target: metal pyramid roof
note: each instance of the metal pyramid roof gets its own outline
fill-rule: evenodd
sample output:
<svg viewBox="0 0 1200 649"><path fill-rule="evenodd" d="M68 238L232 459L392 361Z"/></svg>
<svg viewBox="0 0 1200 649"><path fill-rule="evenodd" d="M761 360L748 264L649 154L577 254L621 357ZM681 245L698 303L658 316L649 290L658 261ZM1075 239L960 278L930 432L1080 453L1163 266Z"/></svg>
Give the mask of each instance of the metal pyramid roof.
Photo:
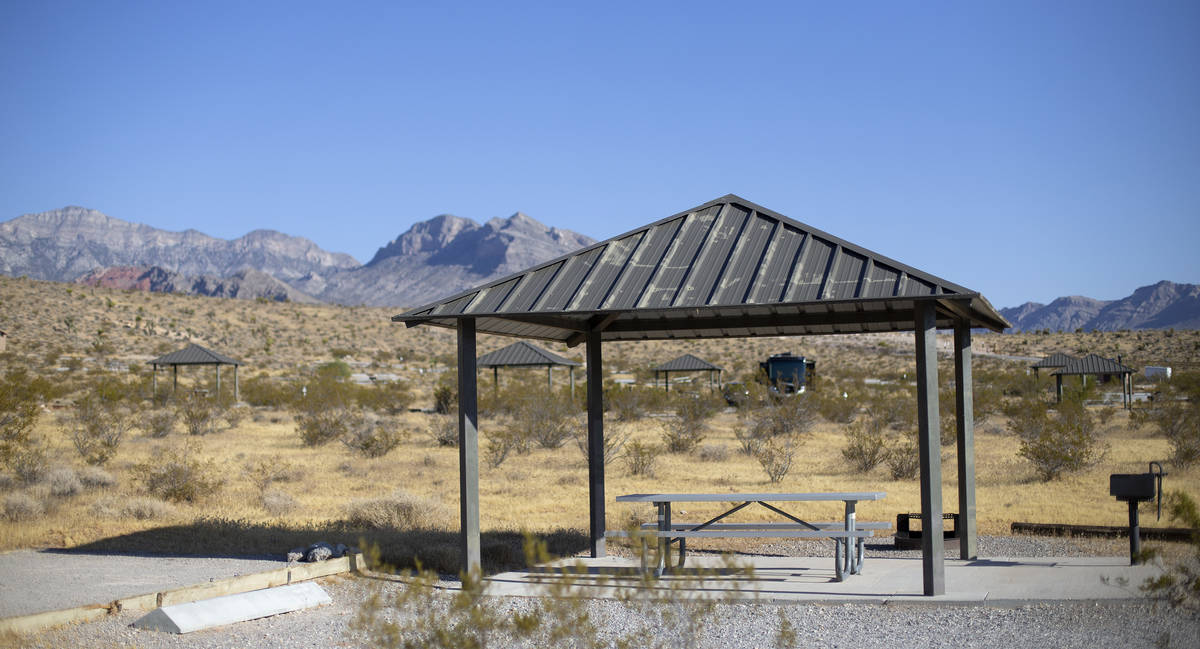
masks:
<svg viewBox="0 0 1200 649"><path fill-rule="evenodd" d="M686 354L654 368L654 371L720 371L722 368L716 366L691 354Z"/></svg>
<svg viewBox="0 0 1200 649"><path fill-rule="evenodd" d="M195 344L190 344L183 349L170 353L149 362L153 365L216 365L220 364L241 366L241 362L219 353Z"/></svg>
<svg viewBox="0 0 1200 649"><path fill-rule="evenodd" d="M474 317L478 332L579 343L587 330L600 330L603 340L766 336L913 330L916 302L935 301L938 327L950 327L963 318L973 326L1000 331L1011 325L978 293L893 260L776 213L734 195L728 195L543 264L395 316L392 320L412 326L427 324L454 328L459 318Z"/></svg>
<svg viewBox="0 0 1200 649"><path fill-rule="evenodd" d="M1030 366L1034 368L1060 368L1065 366L1072 361L1076 360L1074 357L1063 353L1055 353L1046 357Z"/></svg>
<svg viewBox="0 0 1200 649"><path fill-rule="evenodd" d="M479 357L476 364L480 367L529 366L548 366L552 365L571 366L578 366L582 364L558 355L524 341L518 342Z"/></svg>
<svg viewBox="0 0 1200 649"><path fill-rule="evenodd" d="M1081 375L1132 374L1135 370L1114 360L1101 357L1095 354L1090 354L1078 359L1073 359L1062 368L1052 373L1056 375Z"/></svg>

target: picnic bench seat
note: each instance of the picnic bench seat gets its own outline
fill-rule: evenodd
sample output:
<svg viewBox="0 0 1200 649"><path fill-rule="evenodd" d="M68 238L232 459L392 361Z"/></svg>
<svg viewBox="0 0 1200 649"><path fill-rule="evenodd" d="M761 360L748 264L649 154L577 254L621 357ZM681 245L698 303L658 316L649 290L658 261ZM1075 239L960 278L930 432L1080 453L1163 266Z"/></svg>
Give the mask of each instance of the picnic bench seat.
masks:
<svg viewBox="0 0 1200 649"><path fill-rule="evenodd" d="M667 538L668 543L678 543L679 549L678 567L682 569L686 556L686 538L818 538L835 540L835 575L840 582L848 569L854 574L860 573L863 561L865 539L873 536L875 531L891 530L891 524L887 522L855 522L855 530L846 530L844 521L802 523L785 522L724 523L672 522L668 530L660 530L657 523L643 523L637 534L642 544L641 562L642 570L646 570L647 541L649 537ZM844 540L854 539L857 561L843 560L842 555ZM628 538L631 534L624 530L606 531L606 536Z"/></svg>

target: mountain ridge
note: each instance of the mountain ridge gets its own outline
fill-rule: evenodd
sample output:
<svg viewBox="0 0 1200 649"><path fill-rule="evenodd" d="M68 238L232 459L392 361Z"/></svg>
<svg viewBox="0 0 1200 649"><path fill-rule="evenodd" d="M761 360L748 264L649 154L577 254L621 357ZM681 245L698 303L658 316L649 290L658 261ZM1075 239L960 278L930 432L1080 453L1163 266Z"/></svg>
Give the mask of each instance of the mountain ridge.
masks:
<svg viewBox="0 0 1200 649"><path fill-rule="evenodd" d="M1200 285L1163 281L1141 287L1125 298L1106 301L1083 296L1068 296L1057 298L1048 304L1028 302L1018 306L999 309L1000 313L1014 325L1011 331L1034 331L1038 330L1063 331L1086 330L1113 331L1125 329L1200 329Z"/></svg>

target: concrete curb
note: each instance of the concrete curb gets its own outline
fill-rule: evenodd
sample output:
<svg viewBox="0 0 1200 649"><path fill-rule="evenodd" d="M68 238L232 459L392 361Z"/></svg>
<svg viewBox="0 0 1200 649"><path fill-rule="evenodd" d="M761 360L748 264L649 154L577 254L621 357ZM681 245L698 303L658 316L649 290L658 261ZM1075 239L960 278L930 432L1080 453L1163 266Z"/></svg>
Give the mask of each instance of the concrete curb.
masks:
<svg viewBox="0 0 1200 649"><path fill-rule="evenodd" d="M347 572L362 572L365 566L362 554L357 553L312 564L297 565L264 572L227 578L190 586L118 599L106 604L96 604L13 617L0 620L0 633L29 633L69 624L94 621L124 611L147 611L164 606L192 602L220 596L247 592L305 581Z"/></svg>

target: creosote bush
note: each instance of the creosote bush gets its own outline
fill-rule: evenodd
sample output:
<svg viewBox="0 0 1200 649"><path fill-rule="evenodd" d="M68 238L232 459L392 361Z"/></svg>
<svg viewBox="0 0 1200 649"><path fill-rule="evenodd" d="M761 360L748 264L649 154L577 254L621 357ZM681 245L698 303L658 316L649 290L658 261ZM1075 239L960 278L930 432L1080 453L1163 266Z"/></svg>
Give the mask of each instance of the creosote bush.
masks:
<svg viewBox="0 0 1200 649"><path fill-rule="evenodd" d="M770 482L775 483L781 482L790 471L797 452L802 443L801 435L794 433L788 433L767 438L755 448L754 457L760 463Z"/></svg>
<svg viewBox="0 0 1200 649"><path fill-rule="evenodd" d="M176 405L178 416L182 422L187 433L194 436L201 436L216 432L216 427L218 412L214 403L206 396L198 392L194 392L179 400Z"/></svg>
<svg viewBox="0 0 1200 649"><path fill-rule="evenodd" d="M85 462L89 464L98 465L107 463L116 453L124 437L133 427L135 419L132 413L121 402L105 400L97 394L90 393L76 401L74 408L63 424L64 430Z"/></svg>
<svg viewBox="0 0 1200 649"><path fill-rule="evenodd" d="M884 462L888 468L889 474L894 480L905 480L915 478L919 474L920 466L919 445L915 433L901 434L898 440L894 438L884 458Z"/></svg>
<svg viewBox="0 0 1200 649"><path fill-rule="evenodd" d="M132 466L132 474L148 493L161 499L173 502L196 502L219 490L225 482L219 476L218 468L213 460L200 458L200 448L192 443L179 448L166 450L143 463Z"/></svg>
<svg viewBox="0 0 1200 649"><path fill-rule="evenodd" d="M718 403L712 398L694 393L683 393L674 397L675 416L666 420L663 424L662 438L666 451L674 453L689 453L696 449L704 439L709 426L708 421L719 407Z"/></svg>
<svg viewBox="0 0 1200 649"><path fill-rule="evenodd" d="M371 412L365 412L359 417L353 417L347 423L347 429L341 440L346 447L368 458L382 457L401 444L407 439L407 432L402 429L397 421L391 417L382 417Z"/></svg>
<svg viewBox="0 0 1200 649"><path fill-rule="evenodd" d="M662 450L658 445L646 443L639 440L635 440L626 444L625 455L629 475L653 477L657 459Z"/></svg>
<svg viewBox="0 0 1200 649"><path fill-rule="evenodd" d="M44 482L48 485L51 495L62 498L70 497L79 494L85 488L73 469L65 466L61 466L50 469L44 477Z"/></svg>
<svg viewBox="0 0 1200 649"><path fill-rule="evenodd" d="M1079 401L1065 399L1052 415L1046 408L1031 404L1024 415L1011 420L1010 428L1022 438L1018 454L1031 462L1039 478L1043 481L1050 481L1065 473L1075 472L1091 467L1100 461L1106 453L1108 447L1100 441L1094 418Z"/></svg>
<svg viewBox="0 0 1200 649"><path fill-rule="evenodd" d="M803 395L778 397L768 397L760 407L739 409L739 422L734 431L742 452L755 457L763 445L777 437L802 435L810 430L816 419L816 414L809 396Z"/></svg>
<svg viewBox="0 0 1200 649"><path fill-rule="evenodd" d="M143 411L139 426L144 433L150 437L159 438L165 437L173 432L179 420L179 412L173 408L153 408Z"/></svg>
<svg viewBox="0 0 1200 649"><path fill-rule="evenodd" d="M1172 401L1158 404L1140 413L1139 420L1149 422L1168 442L1173 450L1169 462L1180 467L1188 467L1200 462L1200 400L1192 400L1184 403Z"/></svg>
<svg viewBox="0 0 1200 649"><path fill-rule="evenodd" d="M631 435L628 429L628 424L617 422L605 424L603 439L603 461L606 466L619 455L629 441ZM588 431L582 426L574 429L574 436L577 446L586 462L588 456Z"/></svg>
<svg viewBox="0 0 1200 649"><path fill-rule="evenodd" d="M885 420L873 417L863 417L850 424L847 434L847 444L842 450L842 456L854 470L861 472L869 472L885 460L887 453L887 444L888 436Z"/></svg>
<svg viewBox="0 0 1200 649"><path fill-rule="evenodd" d="M426 430L427 435L439 446L448 447L457 447L459 442L459 434L457 417L454 415L436 415L430 418Z"/></svg>

